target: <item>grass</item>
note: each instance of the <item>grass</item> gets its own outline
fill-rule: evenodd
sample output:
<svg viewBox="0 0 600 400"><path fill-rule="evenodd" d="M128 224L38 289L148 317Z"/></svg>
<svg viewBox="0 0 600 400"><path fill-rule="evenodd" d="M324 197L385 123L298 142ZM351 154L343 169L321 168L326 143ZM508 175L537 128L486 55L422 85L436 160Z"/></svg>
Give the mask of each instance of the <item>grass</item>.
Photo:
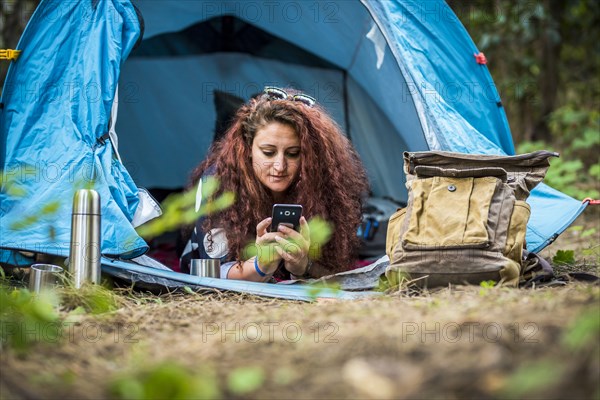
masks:
<svg viewBox="0 0 600 400"><path fill-rule="evenodd" d="M31 323L61 323L60 340L30 341L23 348L3 336L0 390L5 398L58 398L62 397L127 398L290 398L300 396L308 398L590 398L600 396L599 380L600 286L573 282L564 285L521 289L497 287L490 281L478 286L455 286L434 290L419 290L407 286L394 290L381 284L386 294L376 299L303 303L219 291L201 292L180 290L159 295L137 291L130 287L114 288L92 285L76 290L66 285L47 299L36 297L2 278L2 323L11 322L32 332ZM581 229L571 230L546 250L546 259L563 253L554 267L558 275L570 272L598 272L596 234L581 237L597 220L585 213Z"/></svg>

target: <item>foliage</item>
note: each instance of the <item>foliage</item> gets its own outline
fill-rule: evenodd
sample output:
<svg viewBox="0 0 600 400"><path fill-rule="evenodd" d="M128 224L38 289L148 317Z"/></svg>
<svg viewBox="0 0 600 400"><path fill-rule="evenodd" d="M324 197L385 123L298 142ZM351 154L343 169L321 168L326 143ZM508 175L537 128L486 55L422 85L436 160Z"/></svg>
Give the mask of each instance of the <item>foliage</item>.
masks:
<svg viewBox="0 0 600 400"><path fill-rule="evenodd" d="M232 393L239 394L246 394L254 391L262 386L265 380L265 373L261 367L255 366L257 367L243 367L237 368L230 372L227 380L229 389Z"/></svg>
<svg viewBox="0 0 600 400"><path fill-rule="evenodd" d="M572 250L558 250L555 256L553 257L552 261L554 264L561 265L559 264L566 265L571 265L575 263L575 256L574 258L575 252Z"/></svg>
<svg viewBox="0 0 600 400"><path fill-rule="evenodd" d="M36 295L25 289L12 289L3 281L0 285L0 340L2 344L7 344L19 352L27 351L33 343L42 342L49 342L54 343L61 338L62 328L56 308L58 304L58 298L54 292L46 291Z"/></svg>
<svg viewBox="0 0 600 400"><path fill-rule="evenodd" d="M550 353L544 359L521 366L517 371L510 375L504 384L504 395L509 398L525 398L533 394L548 393L557 385L564 381L573 378L571 374L567 373L567 368L555 354ZM599 348L598 336L600 335L600 309L596 303L579 315L562 334L561 342L559 348L571 355L575 352L593 354L598 352Z"/></svg>
<svg viewBox="0 0 600 400"><path fill-rule="evenodd" d="M564 371L564 366L559 363L554 363L548 360L542 360L544 361L532 362L524 365L518 368L507 380L504 391L507 398L525 398L530 394L542 392L549 386L559 380Z"/></svg>
<svg viewBox="0 0 600 400"><path fill-rule="evenodd" d="M494 288L496 286L496 282L493 280L488 280L486 281L481 281L480 284L479 295L482 296L486 296L490 290Z"/></svg>
<svg viewBox="0 0 600 400"><path fill-rule="evenodd" d="M600 192L593 187L594 183L586 173L585 166L583 162L578 159L571 160L561 157L551 159L551 166L548 171L544 180L546 184L565 193L577 199L583 199L588 197L595 198L600 197ZM535 142L523 142L517 149L517 153L526 153L542 149L551 151L555 151L553 147L541 141Z"/></svg>
<svg viewBox="0 0 600 400"><path fill-rule="evenodd" d="M310 243L309 256L311 260L318 260L321 255L321 251L324 245L328 242L331 237L333 230L332 224L319 217L313 217L308 222ZM263 264L267 264L271 255L276 254L275 248L280 246L276 244L265 245L260 248L253 242L247 244L243 250L244 258L248 259L255 256L259 256L259 263ZM291 237L289 240L292 245L288 250L293 252L296 247L293 246L295 243Z"/></svg>
<svg viewBox="0 0 600 400"><path fill-rule="evenodd" d="M63 337L64 324L58 310L67 311L72 310L69 316L89 313L94 314L101 314L116 310L120 305L119 296L110 290L100 285L84 284L80 289L75 289L68 279L63 278L62 286L51 290L44 290L39 293L34 293L25 288L12 288L11 283L5 276L4 271L0 268L0 341L2 345L6 344L18 352L24 353L35 343L58 343Z"/></svg>
<svg viewBox="0 0 600 400"><path fill-rule="evenodd" d="M98 284L84 283L81 287L77 289L71 285L69 281L65 281L65 286L58 290L61 296L61 304L64 309L69 310L79 310L82 312L94 314L101 314L114 311L118 309L120 305L120 298L113 291Z"/></svg>
<svg viewBox="0 0 600 400"><path fill-rule="evenodd" d="M550 116L550 126L556 145L566 151L569 156L583 155L590 151L596 154L595 160L583 160L586 162L590 162L598 166L598 155L600 152L600 111L593 109L589 110L583 109L575 109L573 105L567 105L554 111Z"/></svg>
<svg viewBox="0 0 600 400"><path fill-rule="evenodd" d="M328 294L335 294L339 293L342 289L340 283L329 283L331 284L321 282L317 282L307 287L307 294L311 301L315 301L321 296Z"/></svg>
<svg viewBox="0 0 600 400"><path fill-rule="evenodd" d="M232 205L235 200L235 195L231 192L217 193L219 186L219 180L215 177L203 178L201 192L201 201L199 209L196 211L197 193L195 189L186 191L182 194L171 194L162 204L164 211L163 215L139 227L137 231L140 236L147 238L155 237L163 233L175 230L183 225L191 224L201 216L221 211Z"/></svg>
<svg viewBox="0 0 600 400"><path fill-rule="evenodd" d="M585 108L575 109L571 104L555 110L550 116L550 128L554 145L562 150L564 159L572 160L563 163L570 166L570 171L578 174L579 178L576 183L597 183L600 176L600 111L595 109L587 110ZM582 191L580 196L597 198L600 194L597 189L586 192Z"/></svg>
<svg viewBox="0 0 600 400"><path fill-rule="evenodd" d="M563 336L562 343L568 348L574 351L582 349L592 342L597 340L600 335L600 311L597 305L596 305L580 315L569 327Z"/></svg>
<svg viewBox="0 0 600 400"><path fill-rule="evenodd" d="M146 368L141 368L128 374L119 373L117 377L109 384L111 395L119 399L173 399L208 398L213 399L221 397L215 374L209 367L203 367L196 371L192 371L177 363L170 361L166 361Z"/></svg>
<svg viewBox="0 0 600 400"><path fill-rule="evenodd" d="M321 250L324 245L328 242L331 237L333 230L332 224L325 220L321 218L316 217L309 220L308 222L310 233L310 238L311 246L309 250L309 254L311 259L316 260L320 258L321 254Z"/></svg>
<svg viewBox="0 0 600 400"><path fill-rule="evenodd" d="M564 106L570 106L574 109L597 110L597 97L600 92L600 78L597 72L600 66L596 41L600 34L600 4L594 0L545 1L541 0L499 0L492 2L485 0L472 0L468 1L448 0L449 3L469 32L480 50L486 53L490 70L501 94L517 141L526 140L549 140L548 118L552 112Z"/></svg>

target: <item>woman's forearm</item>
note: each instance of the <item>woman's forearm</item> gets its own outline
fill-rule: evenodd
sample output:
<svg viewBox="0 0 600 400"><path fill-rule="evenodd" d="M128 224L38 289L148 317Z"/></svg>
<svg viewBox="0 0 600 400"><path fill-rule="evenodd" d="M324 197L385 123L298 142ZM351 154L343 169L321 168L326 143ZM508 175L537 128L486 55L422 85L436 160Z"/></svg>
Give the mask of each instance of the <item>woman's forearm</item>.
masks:
<svg viewBox="0 0 600 400"><path fill-rule="evenodd" d="M234 266L230 269L226 279L244 280L258 282L265 282L270 280L272 275L275 270L271 271L264 267L259 266L259 270L267 275L261 276L257 271L255 265L255 257L252 258Z"/></svg>

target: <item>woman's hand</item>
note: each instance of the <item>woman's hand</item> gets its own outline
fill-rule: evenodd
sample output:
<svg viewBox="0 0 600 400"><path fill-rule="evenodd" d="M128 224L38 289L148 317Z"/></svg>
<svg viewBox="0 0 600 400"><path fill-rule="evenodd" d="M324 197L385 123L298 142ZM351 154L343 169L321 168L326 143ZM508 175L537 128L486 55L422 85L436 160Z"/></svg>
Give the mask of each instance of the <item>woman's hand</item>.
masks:
<svg viewBox="0 0 600 400"><path fill-rule="evenodd" d="M280 234L277 232L268 232L268 229L273 219L270 216L259 223L256 228L257 234L255 242L257 247L257 254L259 267L264 274L273 274L277 268L282 257L280 255L277 250L278 244L275 238Z"/></svg>
<svg viewBox="0 0 600 400"><path fill-rule="evenodd" d="M285 262L285 268L292 274L298 276L304 275L308 267L308 257L310 245L310 233L308 224L305 218L301 216L300 223L300 233L284 225L279 225L275 239L279 245L275 248L279 255Z"/></svg>

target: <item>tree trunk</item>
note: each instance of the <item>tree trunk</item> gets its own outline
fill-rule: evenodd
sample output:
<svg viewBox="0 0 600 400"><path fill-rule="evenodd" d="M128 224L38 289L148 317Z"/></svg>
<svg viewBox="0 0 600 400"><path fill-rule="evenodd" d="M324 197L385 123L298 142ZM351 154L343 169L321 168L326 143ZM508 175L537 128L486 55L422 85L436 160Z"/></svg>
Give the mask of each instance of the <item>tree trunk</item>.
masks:
<svg viewBox="0 0 600 400"><path fill-rule="evenodd" d="M556 107L557 95L560 82L559 66L560 62L560 53L562 37L559 22L566 8L566 1L546 0L543 3L547 15L544 19L542 27L541 46L541 59L539 82L540 82L541 102L540 113L539 118L535 125L534 139L549 142L552 140L549 125L549 117Z"/></svg>

